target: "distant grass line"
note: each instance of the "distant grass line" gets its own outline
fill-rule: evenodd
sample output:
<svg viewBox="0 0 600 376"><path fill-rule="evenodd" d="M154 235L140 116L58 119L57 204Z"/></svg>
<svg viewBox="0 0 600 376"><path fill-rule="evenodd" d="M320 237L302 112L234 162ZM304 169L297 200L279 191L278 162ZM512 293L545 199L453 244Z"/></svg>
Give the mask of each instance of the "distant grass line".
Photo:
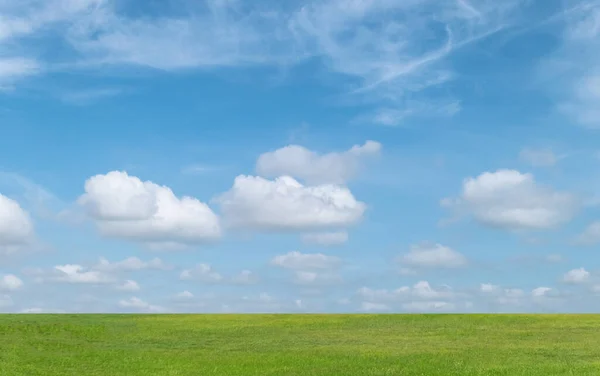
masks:
<svg viewBox="0 0 600 376"><path fill-rule="evenodd" d="M108 315L36 314L32 315L0 315L0 375L89 376L188 375L193 376L216 375L230 376L243 375L348 375L504 375L509 376L600 375L600 315L584 314L579 315L535 314L522 315L444 314L410 315L320 314L300 315L290 314L212 315Z"/></svg>

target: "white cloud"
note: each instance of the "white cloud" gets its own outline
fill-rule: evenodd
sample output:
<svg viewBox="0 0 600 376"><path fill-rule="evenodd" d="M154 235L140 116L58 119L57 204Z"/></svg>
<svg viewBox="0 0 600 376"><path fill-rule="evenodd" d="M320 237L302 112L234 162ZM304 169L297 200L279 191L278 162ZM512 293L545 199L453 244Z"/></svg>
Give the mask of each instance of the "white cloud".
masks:
<svg viewBox="0 0 600 376"><path fill-rule="evenodd" d="M499 291L499 286L491 284L481 284L480 287L480 291L486 293L492 293L498 291Z"/></svg>
<svg viewBox="0 0 600 376"><path fill-rule="evenodd" d="M210 265L206 264L199 264L194 267L195 268L183 270L180 275L180 279L185 280L197 280L202 282L211 283L216 283L221 282L225 279L221 274L217 273Z"/></svg>
<svg viewBox="0 0 600 376"><path fill-rule="evenodd" d="M465 1L437 2L433 0L403 1L370 1L310 0L283 4L276 2L263 3L214 0L190 2L183 8L169 2L161 3L160 15L144 12L127 12L113 0L29 0L0 3L0 13L3 17L0 29L0 47L7 51L5 59L23 59L31 62L26 74L32 74L43 68L47 71L82 68L89 69L128 65L139 66L170 71L183 69L264 66L290 66L308 61L320 62L332 73L339 74L350 80L352 92L348 95L363 102L377 102L380 107L414 115L452 112L443 108L459 102L439 88L454 77L450 62L445 60L450 54L498 32L522 19L518 11L525 0L473 1L467 6ZM29 48L32 40L48 40L59 43L67 51L56 58L60 64L52 60L38 62L35 57L23 56L24 51L40 50ZM11 76L19 77L25 73L10 68Z"/></svg>
<svg viewBox="0 0 600 376"><path fill-rule="evenodd" d="M176 299L181 300L188 300L194 298L194 294L186 290L185 291L178 293L175 296Z"/></svg>
<svg viewBox="0 0 600 376"><path fill-rule="evenodd" d="M248 270L243 270L232 278L232 281L234 284L243 285L255 284L259 281L259 277L254 273Z"/></svg>
<svg viewBox="0 0 600 376"><path fill-rule="evenodd" d="M135 257L131 257L121 261L112 263L102 257L98 263L91 266L85 266L74 264L59 265L49 270L37 268L29 269L24 270L24 273L34 277L36 282L41 283L61 283L87 285L109 286L117 290L126 291L136 291L140 290L139 284L134 280L123 278L123 274L145 270L168 270L172 269L157 258L145 262Z"/></svg>
<svg viewBox="0 0 600 376"><path fill-rule="evenodd" d="M95 221L101 233L106 236L142 242L150 245L180 243L186 244L201 243L218 239L221 233L218 217L207 205L192 197L177 198L170 188L147 181L143 182L139 178L129 175L125 172L114 171L104 175L97 175L87 180L85 186L86 193L79 198L78 202Z"/></svg>
<svg viewBox="0 0 600 376"><path fill-rule="evenodd" d="M466 307L471 304L464 300L469 295L454 291L448 286L444 285L437 288L432 287L427 281L421 281L411 286L404 286L394 290L382 289L377 290L364 287L360 288L357 292L358 297L364 302L383 305L405 311L414 312L432 312L441 311L446 312L455 310L459 307Z"/></svg>
<svg viewBox="0 0 600 376"><path fill-rule="evenodd" d="M362 311L369 312L384 312L389 311L392 309L390 307L386 305L381 303L363 302L362 301L360 310Z"/></svg>
<svg viewBox="0 0 600 376"><path fill-rule="evenodd" d="M48 314L65 313L65 311L63 310L57 309L53 309L37 307L33 307L31 308L27 308L20 311L20 313L25 314Z"/></svg>
<svg viewBox="0 0 600 376"><path fill-rule="evenodd" d="M455 304L447 302L441 301L416 301L402 304L402 309L413 312L421 312L444 311L450 311L456 308Z"/></svg>
<svg viewBox="0 0 600 376"><path fill-rule="evenodd" d="M18 290L23 286L23 282L21 279L14 275L10 274L6 275L3 275L0 279L0 291L13 291Z"/></svg>
<svg viewBox="0 0 600 376"><path fill-rule="evenodd" d="M438 289L434 288L426 281L420 281L412 286L404 286L394 290L389 290L385 289L375 290L365 287L363 287L358 290L358 294L363 300L374 302L390 302L411 299L429 300L452 299L456 297L456 295L451 289L444 287Z"/></svg>
<svg viewBox="0 0 600 376"><path fill-rule="evenodd" d="M286 176L278 178L272 181L260 177L244 176L237 176L231 190L220 196L215 200L220 204L224 218L231 227L271 231L307 231L322 229L348 227L360 221L366 209L366 205L356 200L350 191L345 187L334 185L304 186L294 179Z"/></svg>
<svg viewBox="0 0 600 376"><path fill-rule="evenodd" d="M461 6L463 2L407 1L359 1L351 2L336 0L309 2L293 16L291 26L297 39L305 45L313 46L334 71L357 79L358 91L367 100L380 100L389 106L402 107L425 89L437 87L448 81L452 76L445 67L439 65L451 52L478 41L500 30L510 23L514 11L522 1L506 1L500 2L482 1L471 7ZM432 38L432 27L440 31L436 38ZM436 100L452 100L442 96Z"/></svg>
<svg viewBox="0 0 600 376"><path fill-rule="evenodd" d="M357 120L361 122L368 122L383 126L391 127L395 127L405 124L411 117L424 117L429 118L438 117L452 117L461 111L461 101L454 99L450 99L442 101L410 101L404 102L398 107L401 109L393 108L379 108L371 114L359 117ZM443 80L437 84L441 84L447 80L450 80L450 75L443 76Z"/></svg>
<svg viewBox="0 0 600 376"><path fill-rule="evenodd" d="M111 284L115 283L115 278L108 274L94 270L90 270L80 265L72 264L63 265L55 266L52 274L47 278L53 281L74 284Z"/></svg>
<svg viewBox="0 0 600 376"><path fill-rule="evenodd" d="M128 308L133 309L139 311L153 313L160 313L168 311L163 307L150 304L137 297L131 297L130 299L124 300L119 300L119 306L123 308Z"/></svg>
<svg viewBox="0 0 600 376"><path fill-rule="evenodd" d="M33 223L28 213L14 200L0 194L0 253L9 253L10 251L26 245L33 239L34 233Z"/></svg>
<svg viewBox="0 0 600 376"><path fill-rule="evenodd" d="M542 79L548 83L548 91L556 101L558 111L570 119L576 124L586 128L595 129L600 128L600 112L598 105L600 98L600 71L598 67L600 60L600 55L596 52L600 50L600 9L598 1L572 1L571 7L563 12L564 30L562 37L562 44L543 62L541 72Z"/></svg>
<svg viewBox="0 0 600 376"><path fill-rule="evenodd" d="M320 253L310 254L304 254L297 251L293 251L283 255L278 255L271 260L272 265L284 268L300 270L313 269L329 269L337 267L341 264L341 260L337 257L329 256Z"/></svg>
<svg viewBox="0 0 600 376"><path fill-rule="evenodd" d="M594 221L586 227L584 231L576 237L576 243L584 245L591 245L596 244L600 242L600 221Z"/></svg>
<svg viewBox="0 0 600 376"><path fill-rule="evenodd" d="M16 57L11 58L0 58L0 89L5 88L15 81L24 77L31 76L40 73L41 68L38 62L32 59Z"/></svg>
<svg viewBox="0 0 600 376"><path fill-rule="evenodd" d="M294 272L294 276L293 281L295 284L309 286L307 285L319 286L339 283L343 280L340 275L336 273L330 272L316 271L298 270Z"/></svg>
<svg viewBox="0 0 600 376"><path fill-rule="evenodd" d="M112 263L108 260L102 257L97 264L93 266L93 269L104 272L110 273L127 272L145 270L168 270L172 268L161 260L158 257L148 261L143 261L136 257L130 257L123 260Z"/></svg>
<svg viewBox="0 0 600 376"><path fill-rule="evenodd" d="M338 246L347 243L348 239L348 233L344 231L340 231L338 232L310 233L304 234L302 236L302 241L307 244L312 244L324 246Z"/></svg>
<svg viewBox="0 0 600 376"><path fill-rule="evenodd" d="M464 181L461 196L457 199L444 199L441 204L471 214L476 220L485 225L492 227L513 230L539 230L553 228L570 220L576 212L578 207L578 200L572 195L567 193L554 191L550 188L537 184L532 174L512 170L499 170L495 172L486 172L474 178L469 178Z"/></svg>
<svg viewBox="0 0 600 376"><path fill-rule="evenodd" d="M590 277L590 272L589 272L582 267L583 268L574 269L569 271L563 276L563 280L565 283L576 284L580 284L589 281Z"/></svg>
<svg viewBox="0 0 600 376"><path fill-rule="evenodd" d="M116 287L119 290L129 292L135 292L141 290L141 288L139 284L135 281L131 280L126 280L126 281Z"/></svg>
<svg viewBox="0 0 600 376"><path fill-rule="evenodd" d="M533 289L531 293L533 297L544 297L548 295L553 289L548 287L540 287Z"/></svg>
<svg viewBox="0 0 600 376"><path fill-rule="evenodd" d="M536 149L526 148L520 151L519 157L521 160L535 167L550 167L555 165L562 157L556 155L552 150L548 149Z"/></svg>
<svg viewBox="0 0 600 376"><path fill-rule="evenodd" d="M210 284L237 285L250 285L258 283L260 280L259 276L249 270L243 270L235 275L225 276L215 270L211 265L202 263L188 269L184 269L180 274L180 280L197 281Z"/></svg>
<svg viewBox="0 0 600 376"><path fill-rule="evenodd" d="M411 246L410 252L402 256L398 259L403 265L418 268L457 268L467 265L467 260L465 256L449 247L437 244L422 243L424 244L415 245Z"/></svg>
<svg viewBox="0 0 600 376"><path fill-rule="evenodd" d="M280 149L262 154L258 159L256 166L257 173L264 177L272 178L282 176L290 176L302 180L311 185L326 184L344 184L358 173L362 166L363 162L366 158L380 155L381 144L377 142L368 140L364 145L356 145L344 152L333 152L325 154L320 154L297 145L290 145Z"/></svg>

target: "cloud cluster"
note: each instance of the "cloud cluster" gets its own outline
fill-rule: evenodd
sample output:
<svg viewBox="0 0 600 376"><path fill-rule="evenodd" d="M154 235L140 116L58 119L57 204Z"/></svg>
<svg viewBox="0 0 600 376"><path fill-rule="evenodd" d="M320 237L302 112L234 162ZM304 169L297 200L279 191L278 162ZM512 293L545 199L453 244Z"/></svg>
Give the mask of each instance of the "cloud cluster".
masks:
<svg viewBox="0 0 600 376"><path fill-rule="evenodd" d="M375 310L380 311L386 311L395 309L399 309L403 311L451 311L457 308L459 304L465 305L466 302L459 303L458 300L463 296L459 293L454 291L447 286L436 288L432 287L427 281L420 281L412 286L404 286L395 290L381 289L373 289L366 287L360 288L357 292L357 296L362 302L362 308L371 311Z"/></svg>
<svg viewBox="0 0 600 376"><path fill-rule="evenodd" d="M165 263L161 259L155 258L147 262L135 257L130 257L120 261L113 262L101 257L97 263L89 266L73 264L58 265L50 269L32 268L24 271L28 276L33 277L35 282L45 284L52 283L78 285L99 286L104 286L117 290L126 292L139 291L141 288L137 282L128 278L127 275L133 272L150 271L168 271L173 267Z"/></svg>

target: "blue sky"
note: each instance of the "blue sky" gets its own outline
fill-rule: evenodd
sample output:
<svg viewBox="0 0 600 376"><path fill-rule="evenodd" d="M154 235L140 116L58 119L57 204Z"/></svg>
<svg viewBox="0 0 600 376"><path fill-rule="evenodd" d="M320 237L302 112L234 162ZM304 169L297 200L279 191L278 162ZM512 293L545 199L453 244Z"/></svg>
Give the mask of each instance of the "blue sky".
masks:
<svg viewBox="0 0 600 376"><path fill-rule="evenodd" d="M600 121L600 0L453 0L313 0L276 1L0 0L0 311L15 312L587 312L600 310L600 259L595 252L600 239L598 128Z"/></svg>

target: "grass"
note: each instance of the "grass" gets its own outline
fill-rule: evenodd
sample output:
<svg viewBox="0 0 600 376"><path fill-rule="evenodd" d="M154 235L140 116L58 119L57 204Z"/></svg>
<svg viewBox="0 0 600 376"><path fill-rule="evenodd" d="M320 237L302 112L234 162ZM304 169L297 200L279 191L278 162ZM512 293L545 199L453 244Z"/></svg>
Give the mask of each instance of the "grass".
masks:
<svg viewBox="0 0 600 376"><path fill-rule="evenodd" d="M87 376L193 375L198 376L221 375L291 375L344 375L504 375L509 376L600 375L600 316L592 315L0 315L0 375Z"/></svg>

